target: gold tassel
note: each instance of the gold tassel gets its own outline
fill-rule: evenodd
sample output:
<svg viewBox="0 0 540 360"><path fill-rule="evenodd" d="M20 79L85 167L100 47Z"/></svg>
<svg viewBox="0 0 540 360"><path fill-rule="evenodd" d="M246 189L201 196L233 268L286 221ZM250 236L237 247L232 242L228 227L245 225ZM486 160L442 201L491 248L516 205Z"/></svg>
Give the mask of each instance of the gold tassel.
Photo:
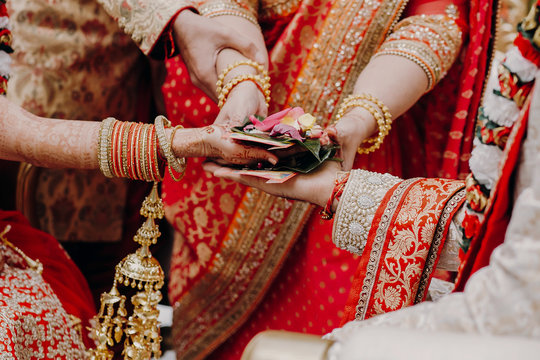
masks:
<svg viewBox="0 0 540 360"><path fill-rule="evenodd" d="M101 294L101 304L98 315L94 317L91 333L97 344L95 349L90 350L90 359L95 360L111 360L115 354L113 348L123 342L123 355L124 359L140 360L161 357L160 343L162 339L160 332L158 319L159 311L156 307L162 298L160 290L164 283L164 273L158 261L151 254L149 246L156 243L158 238L161 234L154 220L163 218L164 214L163 204L157 189L156 181L149 195L145 198L140 211L147 219L139 229L133 240L142 246L134 252L125 257L116 267L116 273L112 289L107 293ZM121 294L117 288L121 286L128 287L138 290L130 299L134 309L129 317L125 306L126 296Z"/></svg>

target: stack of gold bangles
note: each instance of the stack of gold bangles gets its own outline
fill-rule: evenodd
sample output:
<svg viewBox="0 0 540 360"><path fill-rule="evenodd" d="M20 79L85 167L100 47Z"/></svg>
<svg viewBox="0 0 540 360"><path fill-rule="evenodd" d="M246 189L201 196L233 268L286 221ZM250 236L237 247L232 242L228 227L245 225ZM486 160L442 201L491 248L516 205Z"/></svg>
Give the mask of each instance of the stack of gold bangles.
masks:
<svg viewBox="0 0 540 360"><path fill-rule="evenodd" d="M226 101L232 89L243 81L250 81L254 83L265 97L266 104L268 106L270 99L270 78L266 69L260 64L250 60L243 60L230 65L220 73L216 84L218 97L218 105L221 109ZM258 71L259 75L249 74L238 75L230 80L224 85L225 79L231 70L242 65L246 65L251 66Z"/></svg>
<svg viewBox="0 0 540 360"><path fill-rule="evenodd" d="M378 133L372 137L364 140L358 149L358 154L367 154L376 150L380 147L384 139L391 129L392 116L387 106L375 97L369 94L361 94L359 95L349 95L342 103L337 113L335 122L338 122L344 115L347 111L354 107L362 107L371 113L375 119L378 125Z"/></svg>
<svg viewBox="0 0 540 360"><path fill-rule="evenodd" d="M174 155L170 146L175 133L180 126L175 127L169 139L165 132L165 128L170 126L170 121L161 115L155 118L155 125L120 121L110 117L102 121L99 132L98 145L98 158L100 169L106 177L123 177L137 180L154 181L160 181L164 178L161 169L167 164L172 178L177 181L181 180L186 168L185 158L178 159ZM176 177L173 172L173 168L180 176Z"/></svg>

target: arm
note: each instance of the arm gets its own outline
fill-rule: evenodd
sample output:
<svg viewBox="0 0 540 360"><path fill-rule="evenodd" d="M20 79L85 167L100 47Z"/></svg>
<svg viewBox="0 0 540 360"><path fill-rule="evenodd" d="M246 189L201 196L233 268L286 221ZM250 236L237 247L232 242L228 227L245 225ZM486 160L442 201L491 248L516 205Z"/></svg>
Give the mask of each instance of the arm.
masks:
<svg viewBox="0 0 540 360"><path fill-rule="evenodd" d="M121 0L98 0L110 16L116 20L121 28L132 37L143 53L158 59L169 57L180 53L189 70L193 82L215 100L214 91L217 78L216 71L216 59L221 50L228 48L234 48L247 57L260 62L265 59L265 54L261 53L251 40L242 35L237 29L226 27L219 23L196 14L195 1L185 0L170 1L164 0Z"/></svg>
<svg viewBox="0 0 540 360"><path fill-rule="evenodd" d="M246 116L257 114L263 116L267 116L267 108L264 94L259 89L252 81L244 81L233 88L228 95L225 103L216 119L215 124L220 124L228 126L236 126L242 124ZM212 16L217 21L224 26L236 29L243 34L249 34L251 40L257 49L258 53L264 54L264 58L257 62L268 72L268 56L263 36L256 19L256 6L247 2L240 2L244 7L237 5L234 7L239 15L231 15L228 10L218 11L219 7L212 7L223 2L219 1L208 1L206 5L214 11L208 11L207 16ZM226 49L221 51L217 59L216 66L217 73L221 73L231 65L239 61L247 60L247 57L241 53L232 49ZM236 77L246 74L261 75L256 69L251 66L241 65L230 70L224 80L224 85ZM202 6L202 12L206 12Z"/></svg>
<svg viewBox="0 0 540 360"><path fill-rule="evenodd" d="M353 94L371 94L383 102L389 109L394 120L411 107L425 92L429 90L441 79L452 64L458 53L461 42L461 33L457 24L452 18L439 15L428 15L430 22L426 21L418 14L429 13L429 3L407 12L407 17L397 24L393 34L388 37L357 79ZM343 147L344 170L351 169L356 152L363 140L377 132L377 124L371 113L357 106L347 113L330 131ZM436 34L427 40L423 38L415 39L416 35L414 31L419 26L429 34ZM438 4L450 4L450 1L432 1L436 4L435 13L444 14L445 7ZM434 51L443 47L447 48L448 52ZM430 65L423 68L419 65L426 62ZM405 41L407 49L401 48ZM414 49L418 49L416 54Z"/></svg>
<svg viewBox="0 0 540 360"><path fill-rule="evenodd" d="M433 330L484 333L504 335L515 335L536 337L540 330L540 316L537 310L540 305L540 279L538 275L540 271L540 242L538 238L540 224L537 220L540 216L540 194L538 180L535 184L521 195L515 205L511 222L506 234L505 242L494 251L489 266L480 270L471 277L463 293L453 293L433 303L424 303L392 313L381 315L365 321L354 321L346 325L341 329L337 329L328 337L337 341L343 341L360 328L371 326L387 326Z"/></svg>
<svg viewBox="0 0 540 360"><path fill-rule="evenodd" d="M0 157L8 160L28 162L41 167L94 169L98 169L98 137L100 126L100 122L78 121L70 121L38 117L13 104L4 97L0 95ZM227 137L228 131L218 126L205 127L207 128L180 129L175 133L172 150L177 157L207 157L221 158L234 163L246 163L257 159L275 162L275 157L264 150L240 145ZM172 130L167 128L166 133L170 138Z"/></svg>

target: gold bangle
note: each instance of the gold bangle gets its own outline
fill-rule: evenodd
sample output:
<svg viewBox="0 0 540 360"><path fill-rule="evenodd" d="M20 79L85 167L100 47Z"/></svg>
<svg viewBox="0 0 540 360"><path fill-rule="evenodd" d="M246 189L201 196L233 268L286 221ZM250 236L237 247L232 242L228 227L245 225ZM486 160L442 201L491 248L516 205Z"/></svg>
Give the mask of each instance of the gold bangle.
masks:
<svg viewBox="0 0 540 360"><path fill-rule="evenodd" d="M248 20L255 25L260 28L258 21L255 15L250 12L249 10L242 7L235 3L231 2L215 2L207 4L200 6L198 10L201 15L206 17L211 18L224 15L231 15L241 17Z"/></svg>
<svg viewBox="0 0 540 360"><path fill-rule="evenodd" d="M392 118L391 114L387 106L378 99L371 95L367 94L362 94L358 95L351 95L345 99L337 113L335 123L339 121L350 108L355 107L361 107L369 111L376 121L378 125L378 134L374 136L364 140L357 150L359 154L366 154L377 150L381 145L385 137L390 132ZM370 103L376 104L379 110L372 106ZM365 145L369 147L361 147Z"/></svg>
<svg viewBox="0 0 540 360"><path fill-rule="evenodd" d="M175 177L173 170L170 165L169 163L168 165L168 170L171 177L174 181L178 182L184 177L187 166L185 157L184 157L179 161L181 162L183 166L183 170L178 178ZM172 150L172 146L173 140L177 130L183 128L183 126L179 125L178 125L173 128L171 135L170 143L171 145L171 152Z"/></svg>
<svg viewBox="0 0 540 360"><path fill-rule="evenodd" d="M165 133L165 127L169 127L171 123L166 117L160 115L155 118L155 126L156 130L157 138L159 142L159 146L162 152L167 160L169 166L179 173L182 173L185 169L185 158L178 159L173 153L171 147L171 142L172 138L168 140Z"/></svg>
<svg viewBox="0 0 540 360"><path fill-rule="evenodd" d="M224 104L227 99L230 92L233 88L242 82L246 81L250 81L255 83L265 98L267 106L270 100L270 89L269 78L263 78L258 75L248 74L244 74L234 78L225 85L222 90L219 94L218 99L218 107L222 108Z"/></svg>
<svg viewBox="0 0 540 360"><path fill-rule="evenodd" d="M148 141L147 140L149 132L149 128L152 126L146 123L143 127L141 139L141 151L139 159L140 163L140 167L142 174L142 180L148 181L152 181L147 171L146 157L147 149L147 145Z"/></svg>
<svg viewBox="0 0 540 360"><path fill-rule="evenodd" d="M239 66L246 65L250 66L257 70L259 74L261 74L264 79L268 78L269 83L269 78L267 70L265 69L263 65L248 59L245 60L238 61L230 65L221 72L218 78L216 85L216 90L217 94L221 94L223 84L227 75L235 68Z"/></svg>
<svg viewBox="0 0 540 360"><path fill-rule="evenodd" d="M128 142L129 133L133 123L129 122L127 122L123 130L122 145L122 152L121 165L122 167L123 177L129 177L128 166L128 160L127 156Z"/></svg>
<svg viewBox="0 0 540 360"><path fill-rule="evenodd" d="M113 126L117 119L110 117L103 120L100 125L98 141L98 160L101 172L107 177L113 177L111 169L111 153L110 155L111 147L111 139Z"/></svg>

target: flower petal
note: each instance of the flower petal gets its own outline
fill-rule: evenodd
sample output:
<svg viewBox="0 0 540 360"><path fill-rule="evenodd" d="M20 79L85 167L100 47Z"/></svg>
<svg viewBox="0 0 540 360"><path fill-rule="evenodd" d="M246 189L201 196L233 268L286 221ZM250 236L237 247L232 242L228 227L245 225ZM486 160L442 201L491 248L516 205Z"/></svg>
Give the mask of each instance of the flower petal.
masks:
<svg viewBox="0 0 540 360"><path fill-rule="evenodd" d="M305 113L303 109L300 107L293 107L287 114L287 115L293 117L291 118L297 119Z"/></svg>
<svg viewBox="0 0 540 360"><path fill-rule="evenodd" d="M270 134L270 136L287 135L294 139L301 141L305 140L300 135L299 131L293 127L289 125L283 124L279 124L275 125Z"/></svg>

